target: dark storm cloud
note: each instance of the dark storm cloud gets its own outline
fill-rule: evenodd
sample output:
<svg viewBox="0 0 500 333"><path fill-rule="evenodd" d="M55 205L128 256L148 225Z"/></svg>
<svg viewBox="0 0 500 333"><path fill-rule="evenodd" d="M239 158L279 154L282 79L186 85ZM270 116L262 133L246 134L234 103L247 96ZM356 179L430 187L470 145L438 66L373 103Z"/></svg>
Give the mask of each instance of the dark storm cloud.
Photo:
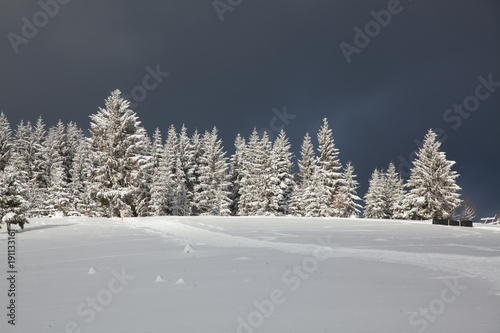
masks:
<svg viewBox="0 0 500 333"><path fill-rule="evenodd" d="M1 78L0 105L14 128L21 119L35 121L40 114L49 126L61 118L65 123L74 120L83 128L88 128L88 116L97 110L112 89L118 88L129 95L133 88L141 85L148 66L170 73L135 109L150 134L157 125L165 132L171 122L179 128L184 122L191 131L197 128L202 131L216 125L229 152L238 131L247 137L254 126L261 128L270 127L275 108L296 115L285 127L297 154L306 130L314 138L324 115L329 119L342 162L352 159L362 184L361 195L365 193L368 178L375 167L385 168L391 160L398 164L417 148L416 139L421 141L428 128L440 128L447 137L442 147L457 164L455 169L462 174L458 182L480 208L481 215L492 215L500 211L499 143L500 89L492 94L455 130L442 118L445 111L474 93L478 76L486 77L491 73L496 81L500 81L500 46L498 39L500 28L500 4L496 1L400 1L401 10L348 64L339 46L342 41L354 45L354 26L363 28L373 18L369 11L387 9L389 1L328 1L324 0L264 1L244 0L231 11L225 12L221 22L212 1L73 1L59 7L59 12L15 53L6 35L10 32L21 34L23 16L30 20L42 7L35 1L1 1L0 24L0 72Z"/></svg>

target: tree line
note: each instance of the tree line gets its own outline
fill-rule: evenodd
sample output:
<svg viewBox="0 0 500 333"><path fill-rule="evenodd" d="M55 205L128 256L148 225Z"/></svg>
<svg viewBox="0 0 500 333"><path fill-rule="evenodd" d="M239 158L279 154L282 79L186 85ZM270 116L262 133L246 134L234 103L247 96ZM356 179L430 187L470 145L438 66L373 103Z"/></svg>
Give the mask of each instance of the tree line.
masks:
<svg viewBox="0 0 500 333"><path fill-rule="evenodd" d="M433 131L429 130L413 164L410 179L405 183L391 162L386 171L376 169L371 176L368 191L364 197L364 209L357 193L359 186L352 162L341 165L327 118L317 133L317 149L308 133L304 136L297 162L298 172L294 172L294 157L287 135L282 129L273 143L265 131L261 136L255 128L247 139L238 134L234 142L235 153L227 158L216 128L202 133L195 131L189 136L185 125L179 131L171 124L164 140L158 127L150 138L127 100L122 98L119 90L115 89L91 118L88 138L74 122L65 125L61 122L47 130L41 116L35 124L21 122L13 132L4 113L0 113L0 218L15 220L59 211L65 214L109 217L122 212L128 216L195 215L279 216L288 215L312 217L358 217L363 213L366 218L411 219L449 218L460 204L459 188L455 181L459 174L451 169L455 162L447 160Z"/></svg>

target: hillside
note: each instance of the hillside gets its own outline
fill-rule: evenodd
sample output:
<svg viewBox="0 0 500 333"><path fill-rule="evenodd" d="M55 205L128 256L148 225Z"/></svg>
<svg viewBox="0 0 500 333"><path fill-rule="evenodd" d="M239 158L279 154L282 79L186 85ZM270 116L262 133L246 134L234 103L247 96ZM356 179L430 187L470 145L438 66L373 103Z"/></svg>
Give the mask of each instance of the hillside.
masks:
<svg viewBox="0 0 500 333"><path fill-rule="evenodd" d="M500 325L500 228L465 228L437 226L422 222L351 219L253 217L164 217L160 218L128 218L122 223L119 219L75 218L35 219L16 235L16 326L9 325L4 312L0 327L2 332L106 332L365 332L497 332ZM7 234L3 228L0 235L0 269L7 273ZM3 277L0 287L3 312L8 304L7 280Z"/></svg>

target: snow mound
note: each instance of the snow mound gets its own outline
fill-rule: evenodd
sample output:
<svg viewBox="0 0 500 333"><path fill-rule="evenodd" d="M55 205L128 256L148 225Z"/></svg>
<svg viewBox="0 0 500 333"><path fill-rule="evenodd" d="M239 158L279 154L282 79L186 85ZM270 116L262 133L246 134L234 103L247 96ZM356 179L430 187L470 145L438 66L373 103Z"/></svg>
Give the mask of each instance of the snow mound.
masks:
<svg viewBox="0 0 500 333"><path fill-rule="evenodd" d="M58 212L60 211L56 212L55 213L53 217L56 218L64 218L64 216L63 212Z"/></svg>
<svg viewBox="0 0 500 333"><path fill-rule="evenodd" d="M175 284L177 285L181 285L185 284L185 282L183 278L179 278L176 282Z"/></svg>
<svg viewBox="0 0 500 333"><path fill-rule="evenodd" d="M13 221L15 221L16 217L16 214L11 212L7 213L4 217L3 215L2 222L5 223L9 223Z"/></svg>
<svg viewBox="0 0 500 333"><path fill-rule="evenodd" d="M183 252L185 253L189 253L194 252L194 251L190 244L188 243L185 247Z"/></svg>
<svg viewBox="0 0 500 333"><path fill-rule="evenodd" d="M234 259L235 260L250 260L251 258L244 256L243 257L239 257Z"/></svg>
<svg viewBox="0 0 500 333"><path fill-rule="evenodd" d="M90 268L87 274L97 274L98 272L94 267L90 267Z"/></svg>
<svg viewBox="0 0 500 333"><path fill-rule="evenodd" d="M156 278L155 282L158 283L162 283L167 281L160 275L159 274Z"/></svg>

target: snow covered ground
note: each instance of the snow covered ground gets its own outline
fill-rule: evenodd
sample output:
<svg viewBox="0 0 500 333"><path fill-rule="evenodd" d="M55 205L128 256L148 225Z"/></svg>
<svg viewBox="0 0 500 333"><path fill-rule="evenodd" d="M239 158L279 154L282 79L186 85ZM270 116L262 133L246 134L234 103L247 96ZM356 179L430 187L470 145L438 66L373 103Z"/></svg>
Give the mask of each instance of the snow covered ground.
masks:
<svg viewBox="0 0 500 333"><path fill-rule="evenodd" d="M180 332L385 332L500 332L500 228L490 227L465 228L431 225L427 222L410 222L352 219L294 218L273 218L170 217L166 218L128 218L125 224L116 219L65 218L33 219L16 237L16 326L8 324L7 236L4 228L0 234L0 269L4 272L0 284L1 332Z"/></svg>

